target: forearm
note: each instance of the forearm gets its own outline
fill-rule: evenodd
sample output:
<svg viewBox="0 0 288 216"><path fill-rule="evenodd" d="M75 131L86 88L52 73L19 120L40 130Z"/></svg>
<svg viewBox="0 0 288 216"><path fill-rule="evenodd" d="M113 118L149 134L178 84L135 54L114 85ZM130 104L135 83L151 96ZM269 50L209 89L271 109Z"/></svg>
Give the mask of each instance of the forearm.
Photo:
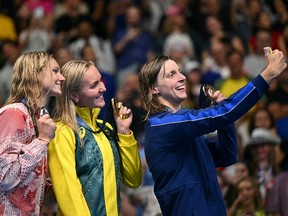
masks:
<svg viewBox="0 0 288 216"><path fill-rule="evenodd" d="M125 35L120 41L115 44L115 49L114 49L116 54L118 54L122 52L125 48L129 41L127 37Z"/></svg>
<svg viewBox="0 0 288 216"><path fill-rule="evenodd" d="M260 74L266 82L270 85L271 83L277 76L275 73L271 73L271 69L269 68L267 68Z"/></svg>
<svg viewBox="0 0 288 216"><path fill-rule="evenodd" d="M123 135L119 134L119 139L120 153L122 161L123 168L122 175L122 182L129 187L135 188L141 185L142 177L142 170L141 163L137 142L134 137L133 134L129 135Z"/></svg>
<svg viewBox="0 0 288 216"><path fill-rule="evenodd" d="M227 216L232 216L236 215L237 207L238 209L239 201L237 197L233 204L228 210L227 212Z"/></svg>
<svg viewBox="0 0 288 216"><path fill-rule="evenodd" d="M224 103L220 103L219 106L220 113L223 112L222 116L218 116L220 117L222 121L224 121L228 120L229 122L233 121L233 122L237 120L249 111L261 98L269 87L268 83L260 75L255 78L249 83L245 86L232 95L227 99L222 102Z"/></svg>
<svg viewBox="0 0 288 216"><path fill-rule="evenodd" d="M234 123L231 123L230 125L225 128L221 129L217 131L217 141L215 145L215 149L212 150L211 153L213 157L216 167L226 167L237 162L237 140L236 129Z"/></svg>

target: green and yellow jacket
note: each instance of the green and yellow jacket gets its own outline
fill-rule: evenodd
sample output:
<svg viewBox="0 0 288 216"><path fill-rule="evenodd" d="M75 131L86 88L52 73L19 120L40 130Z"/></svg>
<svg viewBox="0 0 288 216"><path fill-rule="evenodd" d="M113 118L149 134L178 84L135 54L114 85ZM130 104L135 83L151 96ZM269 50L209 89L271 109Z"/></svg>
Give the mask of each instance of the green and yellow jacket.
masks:
<svg viewBox="0 0 288 216"><path fill-rule="evenodd" d="M132 132L128 135L118 134L119 139L118 144L109 136L109 133L99 132L99 126L103 122L97 118L101 109L93 109L92 111L88 108L77 108L77 120L80 131L80 135L84 145L82 148L78 134L66 125L58 121L55 137L49 145L48 160L52 183L59 207L57 214L58 216L62 215L69 216L103 215L112 216L119 215L120 201L120 180L127 186L134 188L141 184L142 172L141 165L137 143Z"/></svg>

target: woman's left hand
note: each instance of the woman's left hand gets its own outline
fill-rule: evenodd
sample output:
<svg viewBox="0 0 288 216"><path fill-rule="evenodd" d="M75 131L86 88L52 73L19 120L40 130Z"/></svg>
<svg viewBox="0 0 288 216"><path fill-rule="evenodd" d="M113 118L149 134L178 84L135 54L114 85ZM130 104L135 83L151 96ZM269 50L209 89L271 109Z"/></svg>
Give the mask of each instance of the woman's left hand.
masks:
<svg viewBox="0 0 288 216"><path fill-rule="evenodd" d="M114 114L114 118L116 123L117 128L117 132L123 134L130 134L130 127L132 122L133 116L131 109L130 109L125 106L124 107L122 102L118 102L119 110L118 115Z"/></svg>

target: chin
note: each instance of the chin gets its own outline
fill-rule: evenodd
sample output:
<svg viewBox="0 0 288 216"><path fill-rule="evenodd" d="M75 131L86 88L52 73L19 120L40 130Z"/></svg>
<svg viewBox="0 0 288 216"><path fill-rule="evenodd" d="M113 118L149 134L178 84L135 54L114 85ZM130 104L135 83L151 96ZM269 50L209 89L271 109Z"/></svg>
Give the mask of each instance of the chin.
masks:
<svg viewBox="0 0 288 216"><path fill-rule="evenodd" d="M62 95L62 92L60 91L52 91L54 92L50 92L49 96L57 96L55 97L60 96Z"/></svg>
<svg viewBox="0 0 288 216"><path fill-rule="evenodd" d="M103 99L103 102L101 102L97 103L95 107L99 108L103 108L105 105L105 101Z"/></svg>
<svg viewBox="0 0 288 216"><path fill-rule="evenodd" d="M61 96L62 94L62 92L60 91L55 91L53 95L54 96Z"/></svg>

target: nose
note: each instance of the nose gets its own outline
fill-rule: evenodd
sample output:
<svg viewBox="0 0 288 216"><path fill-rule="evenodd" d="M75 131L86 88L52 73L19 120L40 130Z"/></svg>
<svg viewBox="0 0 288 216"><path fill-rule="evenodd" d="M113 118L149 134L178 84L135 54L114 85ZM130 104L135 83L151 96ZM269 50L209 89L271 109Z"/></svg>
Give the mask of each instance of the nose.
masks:
<svg viewBox="0 0 288 216"><path fill-rule="evenodd" d="M105 92L106 92L106 87L103 81L101 81L100 91Z"/></svg>
<svg viewBox="0 0 288 216"><path fill-rule="evenodd" d="M182 80L186 80L186 76L184 74L180 73L179 74L179 78Z"/></svg>
<svg viewBox="0 0 288 216"><path fill-rule="evenodd" d="M59 74L59 80L63 81L66 80L64 76L60 73Z"/></svg>

